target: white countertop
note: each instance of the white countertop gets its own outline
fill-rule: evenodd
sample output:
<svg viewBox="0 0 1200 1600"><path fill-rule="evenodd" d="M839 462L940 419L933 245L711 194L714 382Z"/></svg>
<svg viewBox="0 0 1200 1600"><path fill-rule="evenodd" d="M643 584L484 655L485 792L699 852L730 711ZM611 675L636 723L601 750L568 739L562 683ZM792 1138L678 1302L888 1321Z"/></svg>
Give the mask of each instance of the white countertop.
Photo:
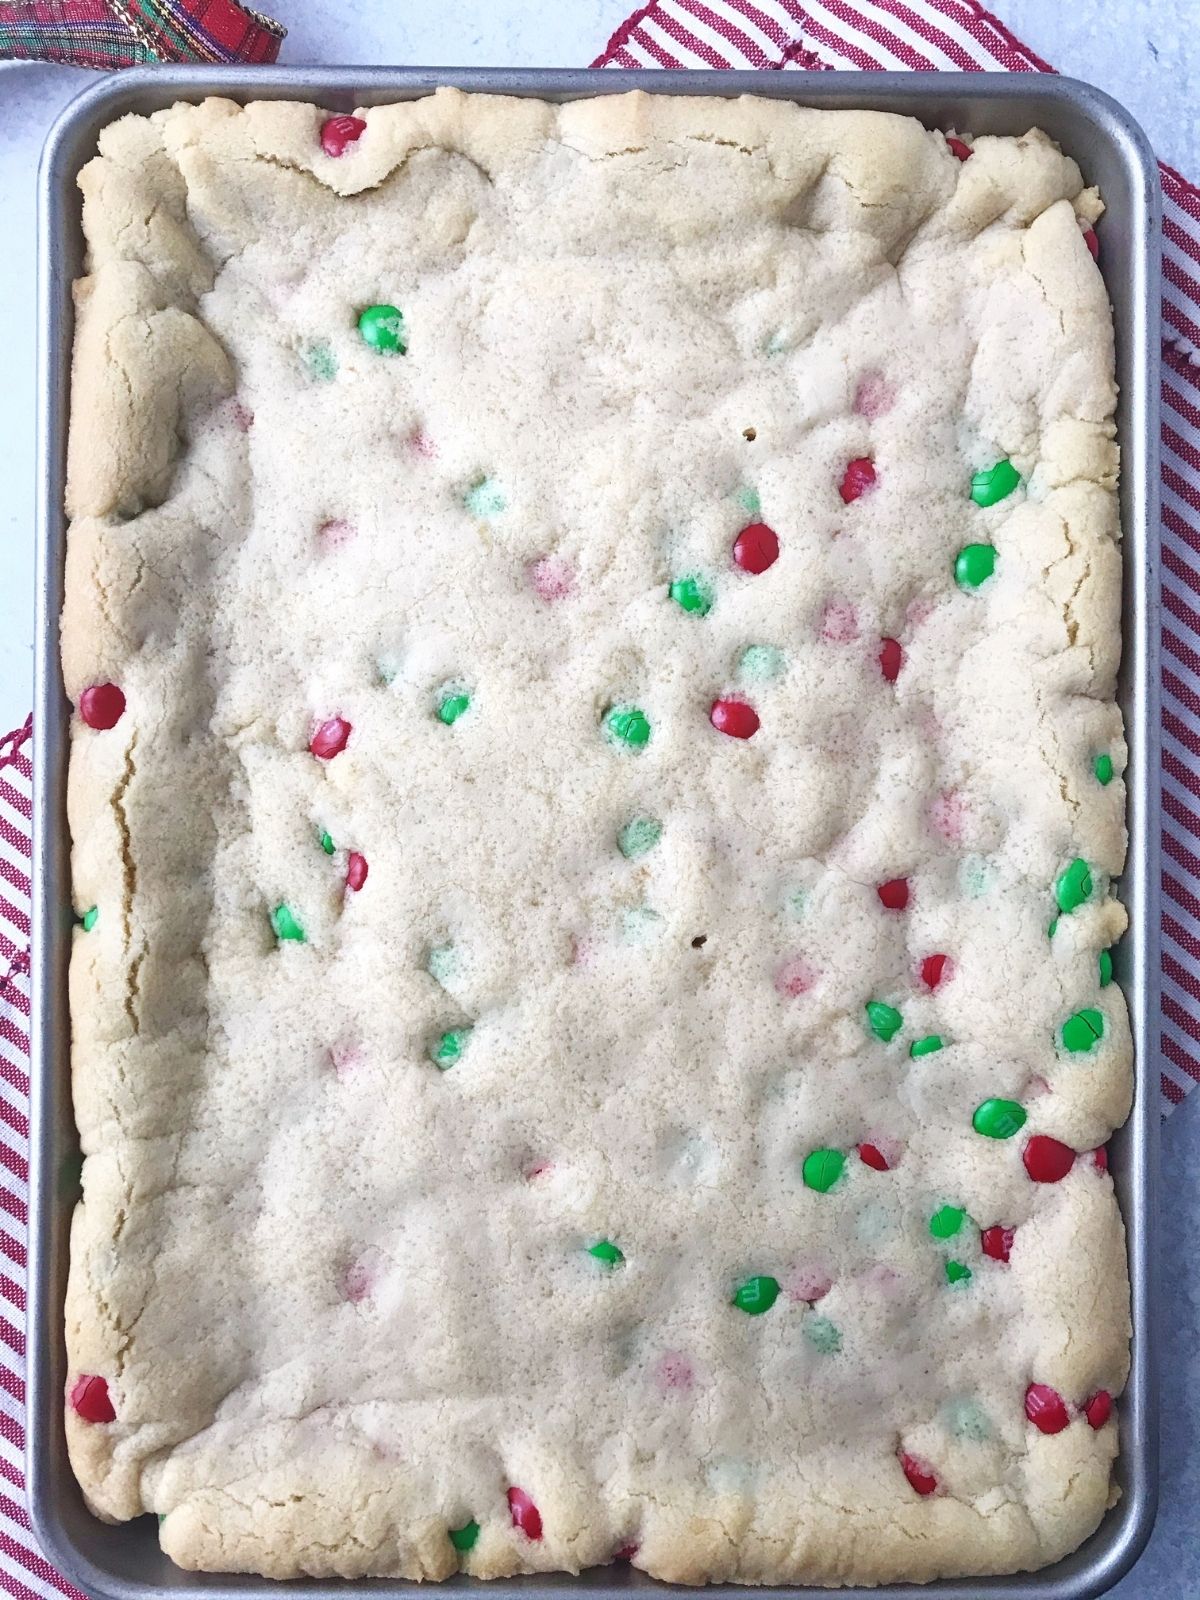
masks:
<svg viewBox="0 0 1200 1600"><path fill-rule="evenodd" d="M0 735L23 721L31 703L34 476L34 206L36 163L52 116L91 78L91 74L29 65L0 66L0 210L9 242L0 272L0 321L8 380L0 390ZM485 0L453 7L436 0L352 0L259 0L291 28L282 59L291 64L340 61L423 65L580 66L594 58L633 6L633 0ZM1163 1143L1162 1351L1166 1393L1162 1508L1151 1546L1133 1574L1113 1591L1114 1600L1195 1600L1197 1547L1195 1506L1200 1502L1200 1277L1200 1192L1192 1179L1200 1152L1200 1091L1167 1123ZM1161 156L1188 176L1200 179L1200 34L1192 0L991 0L1016 35L1061 71L1092 81L1122 100L1142 122Z"/></svg>

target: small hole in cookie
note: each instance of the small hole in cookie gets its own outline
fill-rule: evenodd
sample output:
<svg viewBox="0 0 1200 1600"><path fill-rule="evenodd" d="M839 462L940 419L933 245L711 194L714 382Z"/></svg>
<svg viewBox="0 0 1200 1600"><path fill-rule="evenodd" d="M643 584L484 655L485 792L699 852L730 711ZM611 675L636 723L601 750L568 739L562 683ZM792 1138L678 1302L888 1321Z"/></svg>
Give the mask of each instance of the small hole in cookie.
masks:
<svg viewBox="0 0 1200 1600"><path fill-rule="evenodd" d="M695 937L691 941L691 945L693 949L700 949L707 943L707 937L704 933Z"/></svg>
<svg viewBox="0 0 1200 1600"><path fill-rule="evenodd" d="M743 430L743 437L749 442L753 442L756 438L756 429L752 427L749 427Z"/></svg>

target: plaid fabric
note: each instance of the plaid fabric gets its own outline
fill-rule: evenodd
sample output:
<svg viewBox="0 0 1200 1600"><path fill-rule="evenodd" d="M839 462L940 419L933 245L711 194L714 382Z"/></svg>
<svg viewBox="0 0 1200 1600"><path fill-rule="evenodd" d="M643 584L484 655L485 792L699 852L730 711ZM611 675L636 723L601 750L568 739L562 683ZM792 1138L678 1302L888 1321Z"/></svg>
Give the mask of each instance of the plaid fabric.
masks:
<svg viewBox="0 0 1200 1600"><path fill-rule="evenodd" d="M0 59L34 60L105 69L157 62L262 64L276 61L285 28L234 0L0 0Z"/></svg>

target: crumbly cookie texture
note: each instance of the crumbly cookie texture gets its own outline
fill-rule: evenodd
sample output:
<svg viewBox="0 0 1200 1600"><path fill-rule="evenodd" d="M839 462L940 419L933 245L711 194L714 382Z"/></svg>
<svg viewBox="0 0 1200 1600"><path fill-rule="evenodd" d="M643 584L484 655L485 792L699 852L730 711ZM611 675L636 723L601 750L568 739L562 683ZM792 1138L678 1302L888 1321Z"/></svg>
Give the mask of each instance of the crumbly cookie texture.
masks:
<svg viewBox="0 0 1200 1600"><path fill-rule="evenodd" d="M1045 136L976 139L966 161L911 119L772 102L616 94L561 106L446 91L361 112L332 156L317 107L211 101L112 124L80 178L90 258L78 291L63 670L75 705L69 797L78 928L71 966L74 1091L85 1162L71 1249L67 1426L73 1463L97 1515L160 1514L162 1546L183 1567L300 1575L496 1576L625 1560L662 1579L847 1584L1031 1569L1078 1546L1109 1506L1130 1323L1122 1226L1099 1148L1130 1107L1130 1029L1105 956L1126 925L1112 888L1125 853L1111 313L1083 231L1101 206Z"/></svg>

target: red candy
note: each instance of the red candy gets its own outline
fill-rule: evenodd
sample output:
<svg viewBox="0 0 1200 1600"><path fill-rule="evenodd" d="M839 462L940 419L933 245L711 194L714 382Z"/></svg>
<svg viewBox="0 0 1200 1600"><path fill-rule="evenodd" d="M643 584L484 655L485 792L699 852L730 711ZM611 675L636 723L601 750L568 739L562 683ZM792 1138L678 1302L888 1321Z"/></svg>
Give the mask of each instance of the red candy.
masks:
<svg viewBox="0 0 1200 1600"><path fill-rule="evenodd" d="M661 1358L656 1369L656 1378L659 1386L664 1392L674 1390L689 1391L694 1387L696 1379L695 1370L691 1362L681 1351L669 1351Z"/></svg>
<svg viewBox="0 0 1200 1600"><path fill-rule="evenodd" d="M948 148L957 159L964 162L972 156L973 152L970 146L960 139L954 136L947 136L946 141Z"/></svg>
<svg viewBox="0 0 1200 1600"><path fill-rule="evenodd" d="M333 519L322 523L318 529L318 536L323 546L329 549L340 549L350 542L355 537L355 527L346 519Z"/></svg>
<svg viewBox="0 0 1200 1600"><path fill-rule="evenodd" d="M867 458L855 458L847 466L839 487L839 492L844 503L849 504L874 487L877 477L873 462Z"/></svg>
<svg viewBox="0 0 1200 1600"><path fill-rule="evenodd" d="M1011 1250L1015 1234L1015 1228L1001 1225L994 1225L983 1230L981 1234L981 1247L984 1254L992 1259L1005 1264L1009 1262Z"/></svg>
<svg viewBox="0 0 1200 1600"><path fill-rule="evenodd" d="M881 672L886 681L894 683L898 677L904 659L902 648L898 641L885 636L882 640L878 658Z"/></svg>
<svg viewBox="0 0 1200 1600"><path fill-rule="evenodd" d="M126 709L126 700L121 688L109 683L86 687L81 696L78 709L85 724L90 728L101 731L113 728Z"/></svg>
<svg viewBox="0 0 1200 1600"><path fill-rule="evenodd" d="M963 840L967 819L967 808L962 796L955 791L947 791L936 796L929 806L930 822L935 832L950 843L958 843ZM931 732L936 732L936 726Z"/></svg>
<svg viewBox="0 0 1200 1600"><path fill-rule="evenodd" d="M1106 1425L1112 1413L1112 1398L1107 1390L1099 1390L1084 1402L1083 1410L1087 1421L1094 1431Z"/></svg>
<svg viewBox="0 0 1200 1600"><path fill-rule="evenodd" d="M90 1423L103 1424L115 1421L116 1415L109 1393L107 1382L103 1377L92 1375L81 1375L72 1386L69 1398L72 1409L83 1420Z"/></svg>
<svg viewBox="0 0 1200 1600"><path fill-rule="evenodd" d="M357 1045L336 1045L329 1048L330 1063L338 1079L346 1079L363 1062L363 1053Z"/></svg>
<svg viewBox="0 0 1200 1600"><path fill-rule="evenodd" d="M854 606L842 600L831 600L823 607L820 636L825 642L840 643L848 643L857 639L859 632L858 618Z"/></svg>
<svg viewBox="0 0 1200 1600"><path fill-rule="evenodd" d="M743 528L733 544L733 557L736 564L745 571L752 574L760 574L768 569L778 558L780 551L779 541L773 530L764 523L752 523Z"/></svg>
<svg viewBox="0 0 1200 1600"><path fill-rule="evenodd" d="M946 974L948 958L945 954L936 953L925 957L920 964L920 977L925 986L931 990L936 989Z"/></svg>
<svg viewBox="0 0 1200 1600"><path fill-rule="evenodd" d="M871 1143L862 1143L857 1147L860 1160L870 1168L876 1171L886 1171L890 1169L889 1162L883 1152L875 1145Z"/></svg>
<svg viewBox="0 0 1200 1600"><path fill-rule="evenodd" d="M347 864L346 884L349 890L356 891L360 890L366 882L368 874L368 864L364 856L358 852L350 852Z"/></svg>
<svg viewBox="0 0 1200 1600"><path fill-rule="evenodd" d="M775 982L778 993L787 998L796 998L808 992L816 982L819 974L803 957L796 957L785 962L777 972Z"/></svg>
<svg viewBox="0 0 1200 1600"><path fill-rule="evenodd" d="M887 910L903 911L908 907L910 895L908 879L898 878L879 884L876 892L881 903Z"/></svg>
<svg viewBox="0 0 1200 1600"><path fill-rule="evenodd" d="M924 1497L932 1494L938 1489L938 1481L933 1471L927 1464L905 1451L899 1453L899 1461L907 1481L917 1494Z"/></svg>
<svg viewBox="0 0 1200 1600"><path fill-rule="evenodd" d="M1098 261L1099 255L1099 242L1096 234L1093 228L1089 227L1083 231L1084 241L1093 259Z"/></svg>
<svg viewBox="0 0 1200 1600"><path fill-rule="evenodd" d="M808 1260L799 1265L789 1276L785 1286L788 1297L792 1302L813 1305L825 1297L833 1287L833 1279L825 1265L817 1260Z"/></svg>
<svg viewBox="0 0 1200 1600"><path fill-rule="evenodd" d="M323 150L328 156L336 158L341 157L349 145L355 143L366 130L368 124L362 119L348 115L337 115L326 120L322 126L320 134L320 142Z"/></svg>
<svg viewBox="0 0 1200 1600"><path fill-rule="evenodd" d="M325 721L318 727L309 744L309 751L319 759L328 760L332 759L344 749L352 730L351 724L340 717L334 717Z"/></svg>
<svg viewBox="0 0 1200 1600"><path fill-rule="evenodd" d="M616 1551L614 1559L620 1561L632 1561L638 1552L640 1547L638 1543L632 1543L623 1546Z"/></svg>
<svg viewBox="0 0 1200 1600"><path fill-rule="evenodd" d="M875 419L889 411L894 403L894 394L882 375L874 370L864 374L857 385L853 402L853 408L856 413L871 419Z"/></svg>
<svg viewBox="0 0 1200 1600"><path fill-rule="evenodd" d="M1024 1406L1026 1416L1042 1434L1053 1435L1062 1431L1069 1425L1070 1419L1066 1404L1057 1391L1047 1385L1034 1383L1026 1389Z"/></svg>
<svg viewBox="0 0 1200 1600"><path fill-rule="evenodd" d="M1024 1149L1022 1159L1029 1177L1035 1182L1050 1183L1059 1181L1067 1175L1074 1164L1076 1152L1061 1142L1046 1135L1034 1135L1027 1143Z"/></svg>
<svg viewBox="0 0 1200 1600"><path fill-rule="evenodd" d="M532 563L529 569L530 582L539 598L548 602L564 599L572 594L575 582L574 572L570 563L559 555L547 555Z"/></svg>
<svg viewBox="0 0 1200 1600"><path fill-rule="evenodd" d="M527 1492L518 1487L510 1487L507 1492L507 1497L512 1523L530 1539L536 1541L542 1539L542 1520L538 1509Z"/></svg>
<svg viewBox="0 0 1200 1600"><path fill-rule="evenodd" d="M713 702L710 711L710 722L717 731L737 739L749 740L760 728L760 720L753 707L743 701L731 699L719 699Z"/></svg>
<svg viewBox="0 0 1200 1600"><path fill-rule="evenodd" d="M1094 1165L1099 1172L1106 1173L1109 1169L1107 1145L1102 1145L1091 1152Z"/></svg>
<svg viewBox="0 0 1200 1600"><path fill-rule="evenodd" d="M372 1275L365 1262L357 1261L347 1268L342 1279L342 1293L345 1300L352 1304L360 1304L369 1297L373 1284Z"/></svg>

